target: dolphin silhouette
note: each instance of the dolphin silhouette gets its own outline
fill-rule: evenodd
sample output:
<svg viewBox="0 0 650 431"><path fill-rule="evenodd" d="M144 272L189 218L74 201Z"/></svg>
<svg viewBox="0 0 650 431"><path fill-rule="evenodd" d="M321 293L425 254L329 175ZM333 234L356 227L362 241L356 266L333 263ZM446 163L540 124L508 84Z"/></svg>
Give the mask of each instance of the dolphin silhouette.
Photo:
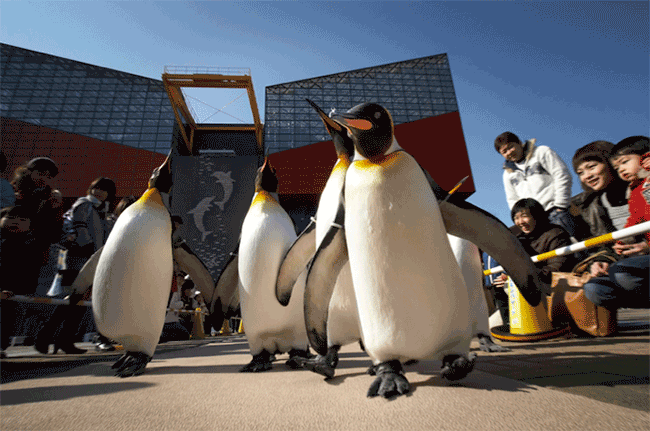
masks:
<svg viewBox="0 0 650 431"><path fill-rule="evenodd" d="M201 232L202 236L201 242L203 242L208 234L209 235L213 231L207 231L203 223L204 214L209 210L211 203L215 198L215 196L210 196L212 197L207 197L201 200L194 209L187 212L193 215L194 222L197 228Z"/></svg>
<svg viewBox="0 0 650 431"><path fill-rule="evenodd" d="M231 172L215 171L211 176L217 178L217 182L221 184L224 190L224 195L222 201L216 201L215 203L223 212L225 203L229 200L233 190L233 183L236 181L231 178Z"/></svg>

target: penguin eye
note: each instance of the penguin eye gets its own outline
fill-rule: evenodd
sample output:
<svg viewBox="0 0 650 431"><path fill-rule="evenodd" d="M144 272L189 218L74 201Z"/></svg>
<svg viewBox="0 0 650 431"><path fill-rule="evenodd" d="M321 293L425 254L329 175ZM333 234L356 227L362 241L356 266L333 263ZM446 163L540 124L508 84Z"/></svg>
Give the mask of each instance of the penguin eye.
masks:
<svg viewBox="0 0 650 431"><path fill-rule="evenodd" d="M379 112L375 112L374 117L375 119L379 119L381 115L381 113Z"/></svg>

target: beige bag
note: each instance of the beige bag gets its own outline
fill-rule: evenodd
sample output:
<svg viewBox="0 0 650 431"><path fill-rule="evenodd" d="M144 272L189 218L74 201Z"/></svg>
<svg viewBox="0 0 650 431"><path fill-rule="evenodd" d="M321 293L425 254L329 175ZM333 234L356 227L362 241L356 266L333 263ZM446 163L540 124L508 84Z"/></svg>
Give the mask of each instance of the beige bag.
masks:
<svg viewBox="0 0 650 431"><path fill-rule="evenodd" d="M552 282L553 294L547 298L548 304L548 316L552 323L568 322L579 329L594 336L607 336L616 331L616 313L596 305L587 299L582 286L592 277L588 272L581 275L571 273L562 273L558 272L552 274Z"/></svg>

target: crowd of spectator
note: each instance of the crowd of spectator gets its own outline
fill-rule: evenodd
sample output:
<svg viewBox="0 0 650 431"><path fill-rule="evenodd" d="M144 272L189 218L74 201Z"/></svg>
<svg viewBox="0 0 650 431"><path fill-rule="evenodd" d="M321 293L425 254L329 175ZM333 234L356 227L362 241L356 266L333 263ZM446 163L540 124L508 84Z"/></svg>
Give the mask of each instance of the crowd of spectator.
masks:
<svg viewBox="0 0 650 431"><path fill-rule="evenodd" d="M495 139L495 149L505 158L503 178L506 197L514 224L512 228L531 256L540 254L639 224L650 220L650 145L646 136L633 136L623 139L617 144L601 140L592 142L578 149L571 160L584 191L571 198L571 177L568 167L554 151L545 146L535 146L535 140L529 140L524 143L512 132L504 132ZM588 273L590 278L584 285L585 297L596 305L615 311L620 308L648 308L650 304L650 257L649 252L650 232L641 235L622 239L569 255L555 257L537 263L543 281L550 283L552 272ZM508 326L508 297L505 289L507 274L486 277L486 287L492 290L496 306L504 323ZM488 269L498 264L485 254L485 264Z"/></svg>

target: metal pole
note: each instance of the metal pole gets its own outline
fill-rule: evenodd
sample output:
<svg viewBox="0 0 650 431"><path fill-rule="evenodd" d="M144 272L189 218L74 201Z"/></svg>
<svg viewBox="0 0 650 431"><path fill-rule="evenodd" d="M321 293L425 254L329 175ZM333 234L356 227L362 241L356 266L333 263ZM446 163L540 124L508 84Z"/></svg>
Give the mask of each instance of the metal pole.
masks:
<svg viewBox="0 0 650 431"><path fill-rule="evenodd" d="M641 234L650 231L650 220L624 229L589 239L584 241L560 248L531 257L531 259L534 263L547 260L553 257L560 256L581 251L599 245L615 241L624 238ZM484 270L484 276L505 272L501 265L490 269Z"/></svg>

